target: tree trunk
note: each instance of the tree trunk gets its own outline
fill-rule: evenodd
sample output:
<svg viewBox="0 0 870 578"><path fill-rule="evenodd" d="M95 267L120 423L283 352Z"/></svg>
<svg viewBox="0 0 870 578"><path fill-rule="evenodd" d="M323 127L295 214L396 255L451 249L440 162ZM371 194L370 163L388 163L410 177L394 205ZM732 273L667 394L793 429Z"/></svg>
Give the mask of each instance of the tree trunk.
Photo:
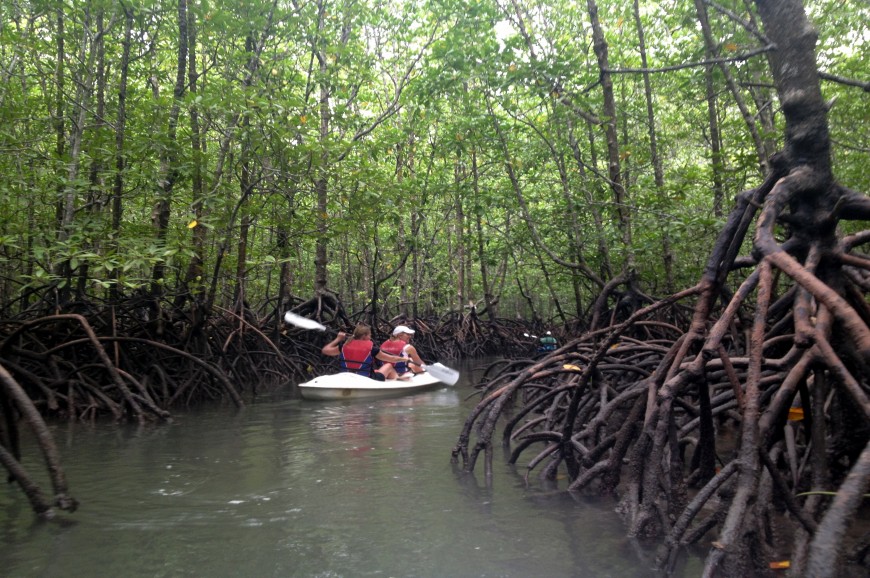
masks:
<svg viewBox="0 0 870 578"><path fill-rule="evenodd" d="M604 224L601 217L602 211L597 208L601 205L599 198L604 196L597 183L585 188L591 191L587 195L589 204L596 209L592 211L597 237L597 248L600 261L599 268L601 279L610 279L613 275L613 269L611 261L609 245L606 237ZM590 150L590 166L597 167L598 159L597 143L595 133L595 125L587 120L586 127ZM579 148L575 144L575 157L580 164Z"/></svg>
<svg viewBox="0 0 870 578"><path fill-rule="evenodd" d="M237 244L237 256L234 297L235 306L239 312L245 308L247 267L248 242L251 220L248 208L248 199L253 192L254 180L252 173L252 147L250 119L250 112L246 110L241 119L242 138L239 164L241 172L239 182L240 190L239 213L239 228ZM245 47L247 55L247 66L252 75L258 67L256 56L256 42L252 31L245 40Z"/></svg>
<svg viewBox="0 0 870 578"><path fill-rule="evenodd" d="M408 300L409 296L408 277L408 268L402 267L398 274L399 293L397 307L398 313L407 317L408 311ZM398 243L399 251L403 253L409 245L405 223L404 215L406 212L405 207L409 206L403 194L397 201L399 211L401 216L398 223ZM396 182L397 190L402 191L405 177L406 154L405 150L406 148L404 142L399 142L396 146ZM412 207L411 214L414 212Z"/></svg>
<svg viewBox="0 0 870 578"><path fill-rule="evenodd" d="M328 84L328 56L322 45L325 44L325 20L327 16L324 0L318 0L317 5L318 29L313 50L319 66L319 109L318 107L320 151L314 184L316 200L316 211L315 220L317 233L315 245L315 264L314 283L315 293L325 292L328 286L328 179L330 158L329 149L330 117L330 90Z"/></svg>
<svg viewBox="0 0 870 578"><path fill-rule="evenodd" d="M105 34L104 9L98 6L96 18L96 28L94 36L92 50L95 55L94 71L96 88L96 104L93 116L92 127L92 132L100 134L106 131L107 125L105 118L106 75L105 50ZM90 154L89 184L86 202L87 211L92 218L98 219L105 203L103 197L104 191L103 172L104 174L103 156L98 154ZM86 299L87 290L90 271L89 260L84 260L79 265L77 274L76 300ZM99 240L90 241L86 240L82 243L85 250L99 252Z"/></svg>
<svg viewBox="0 0 870 578"><path fill-rule="evenodd" d="M730 92L740 111L754 144L762 172L766 172L768 160L773 151L767 150L758 129L755 116L750 111L741 93L740 88L726 62L719 62L718 65L725 79ZM701 0L695 0L707 53L719 56L717 45L708 22L706 8Z"/></svg>
<svg viewBox="0 0 870 578"><path fill-rule="evenodd" d="M167 237L170 215L171 201L174 184L178 176L177 155L177 128L182 99L186 89L186 76L188 53L188 38L187 23L188 13L186 0L178 0L177 10L178 20L178 47L175 85L173 93L173 103L169 113L166 142L166 151L162 157L158 184L157 199L152 212L152 223L158 245L164 244ZM163 287L165 271L165 264L162 259L156 262L152 270L152 294L157 296L163 293Z"/></svg>
<svg viewBox="0 0 870 578"><path fill-rule="evenodd" d="M639 0L634 0L634 13L635 21L638 32L639 49L642 68L644 69L643 78L651 161L653 166L654 177L658 198L666 199L662 161L658 152L657 135L650 76L647 59L644 29L640 15ZM663 263L665 271L665 281L667 294L673 294L676 290L676 285L674 277L673 266L675 258L672 247L668 223L664 220L661 225Z"/></svg>
<svg viewBox="0 0 870 578"><path fill-rule="evenodd" d="M708 114L709 138L710 142L713 197L713 214L717 217L723 216L724 190L723 186L724 160L721 149L721 141L717 109L717 94L715 89L713 71L715 65L709 64L705 66L705 85ZM702 0L695 0L696 11L703 30L710 30L706 8ZM705 42L705 57L709 61L715 56L709 42Z"/></svg>
<svg viewBox="0 0 870 578"><path fill-rule="evenodd" d="M595 0L586 0L593 32L593 48L598 61L603 98L603 125L606 139L608 163L608 173L617 219L617 226L622 236L623 263L622 270L625 274L635 270L635 261L632 240L630 201L623 181L617 131L617 115L612 78L609 71L608 46L598 16L598 7Z"/></svg>
<svg viewBox="0 0 870 578"><path fill-rule="evenodd" d="M479 264L486 311L489 320L494 321L497 319L497 307L491 287L485 245L482 221L483 208L481 204L480 195L479 173L478 168L476 150L473 150L471 154L472 168L472 192L474 196L474 201L475 221L477 241L477 257Z"/></svg>
<svg viewBox="0 0 870 578"><path fill-rule="evenodd" d="M833 181L826 107L822 97L815 55L816 33L807 19L800 0L755 0L766 34L776 47L769 57L786 126L783 164L787 174L777 182L767 197L757 225L756 248L762 273L774 265L798 282L798 297L795 307L795 342L802 343L807 356L815 354L847 386L850 377L839 369L838 356L845 357L847 363L865 363L870 355L870 331L858 315L837 293L843 290L842 271L836 256L819 257L837 247L836 230L831 217L837 213L843 218L867 218L870 208L866 198L848 195ZM711 575L721 567L727 575L745 568L745 558L757 540L756 523L766 504L758 503L758 452L766 452L765 446L758 448L757 431L762 431L752 413L757 411L757 384L760 378L762 335L758 330L753 338L750 353L752 371L747 379L738 490L724 523L718 543L722 546L708 557L705 574ZM867 463L855 462L853 471L862 471L863 482L842 490L842 508L832 506L825 514L816 532L805 569L800 556L791 568L797 575L832 576L837 573L836 554L847 521L855 515L860 504L860 495L867 487ZM759 301L756 312L756 327L763 325L765 310L761 296L770 294L771 276L768 272L759 282ZM790 225L792 250L787 253L772 235L777 221ZM811 306L801 307L801 295L811 296L819 308L813 313ZM843 339L852 342L840 351L833 349ZM863 401L865 418L870 417L870 403ZM835 325L843 336L834 338L830 332Z"/></svg>
<svg viewBox="0 0 870 578"><path fill-rule="evenodd" d="M65 94L65 25L64 2L58 0L56 10L56 51L55 82L56 86L53 123L55 132L55 158L60 168L65 160L66 149L65 118L65 108L64 104ZM63 180L58 177L57 186L57 197L56 210L57 232L59 237L63 234L64 212L65 208L63 190Z"/></svg>
<svg viewBox="0 0 870 578"><path fill-rule="evenodd" d="M467 301L471 301L473 298L467 285L467 258L465 232L465 218L463 198L461 191L467 176L467 168L463 156L463 151L458 149L454 163L454 199L455 219L453 223L453 228L455 235L455 248L453 253L456 257L453 264L457 281L456 286L456 300L454 306L455 310L462 311Z"/></svg>
<svg viewBox="0 0 870 578"><path fill-rule="evenodd" d="M241 189L241 197L234 207L230 216L227 220L227 228L218 248L208 290L203 308L206 315L211 311L218 291L218 281L224 257L227 253L238 214L242 207L247 201L247 195L252 190L250 186ZM246 65L246 74L241 84L243 92L247 92L260 68L260 56L264 48L266 39L270 38L275 8L275 2L273 2L258 42L252 30L245 36L248 40L252 39L253 49L248 58ZM220 185L223 178L226 160L230 153L231 146L236 135L238 126L243 117L243 111L239 110L233 117L225 131L217 157L216 167L212 179L211 191L216 190Z"/></svg>
<svg viewBox="0 0 870 578"><path fill-rule="evenodd" d="M328 149L329 121L329 94L328 89L325 84L321 86L320 107L320 134L321 150L319 164L317 168L318 176L314 184L317 211L316 218L317 237L315 251L315 277L314 281L315 291L319 293L325 291L328 285L328 174L329 154ZM321 75L326 73L325 56L321 65Z"/></svg>
<svg viewBox="0 0 870 578"><path fill-rule="evenodd" d="M112 214L111 219L112 243L117 251L119 247L123 209L123 195L126 164L125 142L126 136L126 118L127 86L129 71L133 21L133 8L121 2L124 13L124 35L121 61L119 67L119 79L117 113L115 125L115 171L112 194ZM109 299L116 300L119 294L120 270L114 269L111 273L111 278L116 281L112 286Z"/></svg>
<svg viewBox="0 0 870 578"><path fill-rule="evenodd" d="M81 172L82 150L86 125L87 114L91 107L94 77L94 65L97 51L95 45L97 40L91 28L91 16L89 8L86 8L83 26L83 37L77 57L81 65L76 69L74 77L76 88L73 108L76 112L69 135L69 148L65 174L66 183L62 192L60 228L58 239L63 242L70 238L76 213L76 201L78 194L78 187L76 183ZM58 264L57 273L64 276L68 282L62 288L60 301L68 299L73 271L69 261Z"/></svg>
<svg viewBox="0 0 870 578"><path fill-rule="evenodd" d="M597 242L596 247L598 258L600 260L599 275L608 278L611 273L609 249L604 232L604 226L601 216L601 211L597 209L597 201L595 197L596 186L586 183L582 188L585 194L585 201L589 207L592 207L591 214ZM580 146L575 134L575 129L572 119L568 118L569 128L568 141L578 173L586 180L589 175L581 153ZM590 149L590 157L589 166L596 167L597 159L595 147L594 129L591 123L586 122ZM599 279L598 285L603 284Z"/></svg>
<svg viewBox="0 0 870 578"><path fill-rule="evenodd" d="M191 257L185 277L182 298L189 297L197 304L193 306L195 319L191 325L197 325L201 318L199 309L205 297L205 286L203 282L205 251L207 229L201 223L205 213L205 193L202 167L203 157L203 143L200 126L198 106L195 97L189 106L190 142L192 157L192 168L191 183L192 203L194 222L191 229ZM197 95L199 75L197 68L197 28L195 18L192 14L188 24L188 89L192 95Z"/></svg>

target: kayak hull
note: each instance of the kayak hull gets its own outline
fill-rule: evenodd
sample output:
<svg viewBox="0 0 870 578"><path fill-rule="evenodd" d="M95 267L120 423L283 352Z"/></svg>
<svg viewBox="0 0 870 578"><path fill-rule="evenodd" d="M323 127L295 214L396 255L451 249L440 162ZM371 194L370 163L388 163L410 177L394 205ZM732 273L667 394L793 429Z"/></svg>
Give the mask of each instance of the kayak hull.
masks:
<svg viewBox="0 0 870 578"><path fill-rule="evenodd" d="M299 384L301 394L304 399L315 400L348 400L384 398L404 395L436 388L444 384L431 374L427 373L416 374L408 380L391 380L380 382L358 374L345 372L317 377L307 382Z"/></svg>

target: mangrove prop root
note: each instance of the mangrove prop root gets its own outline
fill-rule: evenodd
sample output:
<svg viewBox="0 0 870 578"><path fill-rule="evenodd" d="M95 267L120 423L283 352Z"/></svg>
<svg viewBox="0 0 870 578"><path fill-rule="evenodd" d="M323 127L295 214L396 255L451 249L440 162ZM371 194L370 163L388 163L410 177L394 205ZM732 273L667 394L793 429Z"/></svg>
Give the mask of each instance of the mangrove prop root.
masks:
<svg viewBox="0 0 870 578"><path fill-rule="evenodd" d="M580 334L558 351L515 372L509 381L491 382L482 393L486 410L473 411L453 452L472 470L478 453L488 451L501 414L527 415L526 423L509 422L518 434L507 439L537 457L541 445L560 440L558 451L547 463L563 463L572 490L617 492L630 535L667 536L660 563L671 568L682 544L706 537L710 546L704 576L764 575L773 552L790 557L796 572L817 577L840 574L849 529L870 481L870 394L870 323L868 259L859 248L870 239L870 230L838 239L838 221L870 219L870 198L837 184L832 173L825 104L821 96L814 47L817 38L798 0L756 0L759 16L773 45L770 60L786 125L784 150L770 159L768 175L757 188L741 193L714 245L699 284L689 293L669 297L626 318L604 312L605 295L596 303L593 331ZM627 444L611 442L637 406L629 399L646 399L644 413ZM805 557L799 540L787 544L772 519L789 523L808 537ZM534 405L551 390L568 386L567 403ZM553 370L568 358L581 374L578 380ZM753 250L750 256L737 257L754 224ZM728 288L732 273L749 268L735 293ZM689 479L700 484L694 498L685 503L684 490ZM652 369L642 375L627 366L642 364ZM807 491L830 492L835 498L826 500ZM622 468L605 467L621 455ZM712 457L723 469L710 471ZM853 551L864 552L868 546L859 542Z"/></svg>

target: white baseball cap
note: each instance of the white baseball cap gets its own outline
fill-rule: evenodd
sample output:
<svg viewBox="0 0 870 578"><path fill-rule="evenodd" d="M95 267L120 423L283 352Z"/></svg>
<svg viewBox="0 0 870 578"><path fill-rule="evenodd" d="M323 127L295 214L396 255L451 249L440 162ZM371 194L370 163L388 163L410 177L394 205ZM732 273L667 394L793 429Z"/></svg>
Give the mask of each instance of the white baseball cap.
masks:
<svg viewBox="0 0 870 578"><path fill-rule="evenodd" d="M415 331L404 325L398 325L393 331L391 335L396 336L402 333L413 335Z"/></svg>

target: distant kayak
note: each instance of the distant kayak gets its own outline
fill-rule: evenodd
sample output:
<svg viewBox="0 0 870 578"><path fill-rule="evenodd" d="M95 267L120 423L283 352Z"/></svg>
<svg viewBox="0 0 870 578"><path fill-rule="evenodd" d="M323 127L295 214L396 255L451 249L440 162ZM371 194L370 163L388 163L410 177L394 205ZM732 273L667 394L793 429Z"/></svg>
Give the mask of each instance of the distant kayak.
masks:
<svg viewBox="0 0 870 578"><path fill-rule="evenodd" d="M355 373L344 372L317 377L307 382L299 384L302 398L312 400L339 400L372 399L398 396L435 388L440 385L447 385L429 372L416 374L406 380L399 380L377 381Z"/></svg>

